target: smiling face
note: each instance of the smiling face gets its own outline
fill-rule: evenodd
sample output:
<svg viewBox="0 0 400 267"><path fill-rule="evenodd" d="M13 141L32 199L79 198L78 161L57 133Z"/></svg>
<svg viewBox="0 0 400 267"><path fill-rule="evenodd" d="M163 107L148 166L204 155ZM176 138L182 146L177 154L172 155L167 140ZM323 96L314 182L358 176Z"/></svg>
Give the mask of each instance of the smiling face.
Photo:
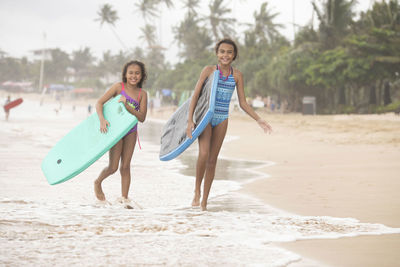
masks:
<svg viewBox="0 0 400 267"><path fill-rule="evenodd" d="M230 65L233 61L235 57L235 50L233 45L225 43L221 43L219 47L218 46L217 55L218 61L220 65Z"/></svg>
<svg viewBox="0 0 400 267"><path fill-rule="evenodd" d="M136 64L131 64L133 65L129 65L126 72L126 76L125 76L127 84L128 84L132 86L138 86L142 79L142 72L140 66L139 66Z"/></svg>

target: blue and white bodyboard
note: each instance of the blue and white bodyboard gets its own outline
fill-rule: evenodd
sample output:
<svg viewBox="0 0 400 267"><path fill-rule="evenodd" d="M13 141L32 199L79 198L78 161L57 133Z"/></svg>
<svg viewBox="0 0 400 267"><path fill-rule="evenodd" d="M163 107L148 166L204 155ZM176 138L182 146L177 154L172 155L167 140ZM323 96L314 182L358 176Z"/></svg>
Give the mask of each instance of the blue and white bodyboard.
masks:
<svg viewBox="0 0 400 267"><path fill-rule="evenodd" d="M186 133L189 109L191 98L190 98L180 107L175 112L167 122L164 127L161 137L160 156L160 160L165 161L174 159L187 149L198 137L202 133L213 117L215 105L216 93L218 82L218 71L214 71L206 80L203 85L194 113L194 120L196 127L192 133L192 137L191 139L187 137Z"/></svg>

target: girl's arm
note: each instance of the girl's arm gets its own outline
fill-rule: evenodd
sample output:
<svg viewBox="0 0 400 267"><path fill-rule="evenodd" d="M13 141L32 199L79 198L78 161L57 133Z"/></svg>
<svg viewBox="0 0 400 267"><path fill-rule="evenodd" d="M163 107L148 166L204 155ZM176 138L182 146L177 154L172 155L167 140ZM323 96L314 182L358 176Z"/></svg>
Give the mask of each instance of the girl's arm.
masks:
<svg viewBox="0 0 400 267"><path fill-rule="evenodd" d="M121 96L121 100L123 98L122 102L124 102L125 108L139 120L137 121L144 122L147 114L147 92L143 90L140 92L142 92L141 96L139 100L140 101L139 106L139 111L137 111L129 105L128 105L125 97L123 96Z"/></svg>
<svg viewBox="0 0 400 267"><path fill-rule="evenodd" d="M198 99L201 92L202 86L207 77L214 71L213 66L206 66L202 71L198 80L195 87L191 100L189 107L188 122L186 133L189 138L192 138L192 131L194 130L195 126L193 120L193 116L195 108L197 104Z"/></svg>
<svg viewBox="0 0 400 267"><path fill-rule="evenodd" d="M269 133L272 131L272 127L264 120L260 118L260 117L252 108L247 102L245 97L243 76L241 72L240 71L235 69L234 72L234 76L236 81L237 93L239 101L240 107L251 117L255 120L257 121L257 122L264 131L265 133Z"/></svg>
<svg viewBox="0 0 400 267"><path fill-rule="evenodd" d="M104 133L108 132L107 131L107 126L109 126L110 125L108 121L104 118L103 110L103 106L109 99L118 94L120 89L121 89L121 85L120 83L116 83L108 90L106 92L102 97L100 97L96 103L96 111L100 121L100 131Z"/></svg>

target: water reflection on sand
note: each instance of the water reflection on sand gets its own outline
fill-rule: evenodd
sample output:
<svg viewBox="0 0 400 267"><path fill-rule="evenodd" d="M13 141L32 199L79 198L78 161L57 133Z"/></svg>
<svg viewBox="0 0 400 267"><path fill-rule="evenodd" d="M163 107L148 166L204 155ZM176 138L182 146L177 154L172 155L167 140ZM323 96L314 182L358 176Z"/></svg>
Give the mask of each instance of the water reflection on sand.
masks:
<svg viewBox="0 0 400 267"><path fill-rule="evenodd" d="M220 159L209 202L209 213L190 206L193 190L195 164L197 148L193 147L176 160L165 162L158 161L160 124L149 121L139 127L142 150L136 149L133 159L132 170L133 177L130 197L144 208L125 209L117 200L120 194L120 179L118 173L104 181L104 191L111 205L100 205L95 201L92 182L107 162L107 154L75 178L65 183L54 186L48 185L40 169L40 163L52 145L70 129L86 116L85 111L71 113L61 112L56 116L50 107L39 108L36 102L25 101L20 110L14 113L11 121L0 128L0 261L0 265L59 266L117 266L121 265L138 266L241 266L245 265L280 266L299 260L300 256L274 246L271 242L315 238L334 238L345 236L394 232L399 230L376 224L365 224L349 218L308 217L289 214L261 204L258 200L236 192L244 181L263 177L256 169L268 163L226 159Z"/></svg>

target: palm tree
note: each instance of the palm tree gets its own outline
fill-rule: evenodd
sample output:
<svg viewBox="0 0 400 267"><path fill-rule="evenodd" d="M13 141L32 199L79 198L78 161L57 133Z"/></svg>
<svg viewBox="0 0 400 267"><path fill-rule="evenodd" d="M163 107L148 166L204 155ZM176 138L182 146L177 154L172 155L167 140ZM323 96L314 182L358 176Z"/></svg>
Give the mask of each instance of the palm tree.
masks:
<svg viewBox="0 0 400 267"><path fill-rule="evenodd" d="M282 24L274 23L273 21L279 13L274 13L273 15L269 9L268 11L268 4L269 3L265 2L261 5L259 12L255 11L254 14L255 22L255 26L254 31L256 36L259 41L263 41L272 42L276 39L276 37L280 35L278 31L278 28L282 28L283 26Z"/></svg>
<svg viewBox="0 0 400 267"><path fill-rule="evenodd" d="M140 47L136 47L134 50L132 55L133 57L134 58L138 60L143 61L145 59L145 55L144 50Z"/></svg>
<svg viewBox="0 0 400 267"><path fill-rule="evenodd" d="M64 51L58 48L54 49L51 49L51 61L47 62L46 75L50 80L52 82L62 82L66 75L66 71L67 69L70 65L71 61L68 54Z"/></svg>
<svg viewBox="0 0 400 267"><path fill-rule="evenodd" d="M206 28L199 26L200 19L197 18L196 14L188 12L182 22L178 26L173 28L175 40L177 41L179 46L184 48L180 53L180 55L187 59L197 59L201 57L211 43L211 39Z"/></svg>
<svg viewBox="0 0 400 267"><path fill-rule="evenodd" d="M322 4L322 11L313 0L312 4L314 9L320 22L319 32L321 41L323 42L328 49L331 48L336 47L338 43L342 40L349 30L349 27L353 20L354 14L352 10L356 3L356 0L325 0Z"/></svg>
<svg viewBox="0 0 400 267"><path fill-rule="evenodd" d="M172 1L173 0L158 0L158 3L164 3L167 7L169 9L174 7L174 5Z"/></svg>
<svg viewBox="0 0 400 267"><path fill-rule="evenodd" d="M102 59L100 59L96 67L96 72L103 78L106 85L107 85L112 82L115 78L113 76L117 73L118 73L120 66L121 63L118 62L118 69L116 72L115 67L116 63L115 56L112 55L110 50L106 50L108 51L103 52Z"/></svg>
<svg viewBox="0 0 400 267"><path fill-rule="evenodd" d="M73 51L71 64L72 66L75 70L78 78L81 78L89 76L92 66L93 68L93 63L95 59L89 47L85 47L78 50Z"/></svg>
<svg viewBox="0 0 400 267"><path fill-rule="evenodd" d="M185 9L187 9L187 14L192 15L196 15L197 13L196 9L200 6L199 5L200 1L196 0L184 0L182 1Z"/></svg>
<svg viewBox="0 0 400 267"><path fill-rule="evenodd" d="M111 5L109 4L105 4L101 6L100 5L100 9L97 13L99 18L95 19L95 21L100 21L100 26L101 26L105 23L108 25L119 42L124 49L127 50L127 47L118 35L114 29L115 23L119 18L117 14L117 11L113 10Z"/></svg>
<svg viewBox="0 0 400 267"><path fill-rule="evenodd" d="M215 41L218 41L222 37L231 37L235 35L234 24L236 20L233 18L223 17L228 14L231 13L231 9L224 7L224 0L213 0L209 5L210 14L207 19L209 20L214 38Z"/></svg>
<svg viewBox="0 0 400 267"><path fill-rule="evenodd" d="M383 1L380 3L375 3L372 9L367 12L370 22L373 27L380 28L386 28L395 30L395 28L400 26L400 5L398 0L389 0L389 2Z"/></svg>
<svg viewBox="0 0 400 267"><path fill-rule="evenodd" d="M139 12L147 24L149 24L149 20L147 19L153 18L151 19L159 18L160 26L159 37L159 41L157 42L161 43L162 39L161 34L162 36L161 26L162 26L161 22L162 8L160 13L158 7L161 3L165 4L168 9L174 7L172 0L141 0L141 2L135 4L136 7ZM156 41L155 35L154 37L151 45L149 43L149 46L153 46ZM150 30L148 26L142 29L143 34L145 28L147 32ZM155 25L155 20L153 20L151 24ZM156 27L154 26L154 30L152 29L151 31L156 31Z"/></svg>
<svg viewBox="0 0 400 267"><path fill-rule="evenodd" d="M140 39L145 40L149 48L153 47L156 43L156 35L155 33L156 29L153 25L149 24L146 24L145 26L141 28L141 31L143 35L139 37Z"/></svg>
<svg viewBox="0 0 400 267"><path fill-rule="evenodd" d="M149 18L153 18L158 17L158 12L157 5L159 2L159 0L142 0L137 3L134 5L138 8L137 9L145 21L147 22Z"/></svg>

